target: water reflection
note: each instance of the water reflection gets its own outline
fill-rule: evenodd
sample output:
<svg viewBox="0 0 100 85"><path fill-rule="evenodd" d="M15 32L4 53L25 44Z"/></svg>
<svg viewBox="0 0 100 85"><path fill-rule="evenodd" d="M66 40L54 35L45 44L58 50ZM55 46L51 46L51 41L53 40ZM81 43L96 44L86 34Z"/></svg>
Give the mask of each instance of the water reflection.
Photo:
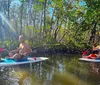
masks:
<svg viewBox="0 0 100 85"><path fill-rule="evenodd" d="M90 63L90 69L91 67L90 73L100 74L100 67L99 69L100 65L100 64L96 63Z"/></svg>
<svg viewBox="0 0 100 85"><path fill-rule="evenodd" d="M97 65L81 62L78 61L78 57L80 57L81 56L77 55L73 57L73 55L50 55L52 56L48 56L49 58L49 60L43 62L31 64L32 68L30 70L30 64L23 65L14 67L5 68L1 69L0 74L0 85L98 85L100 84L99 80L100 80L99 64ZM98 69L99 70L94 70L94 69ZM47 57L47 55L45 56Z"/></svg>

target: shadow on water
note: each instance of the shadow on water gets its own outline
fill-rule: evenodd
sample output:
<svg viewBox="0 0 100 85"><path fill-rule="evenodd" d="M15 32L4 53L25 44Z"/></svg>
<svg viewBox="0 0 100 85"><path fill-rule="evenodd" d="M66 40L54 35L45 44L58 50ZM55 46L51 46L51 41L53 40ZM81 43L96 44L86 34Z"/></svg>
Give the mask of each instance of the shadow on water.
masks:
<svg viewBox="0 0 100 85"><path fill-rule="evenodd" d="M43 62L37 63L33 63L32 66L31 70L29 64L13 67L3 68L1 68L0 75L0 85L98 85L100 84L99 79L100 81L100 73L98 68L99 64L94 64L86 63L78 61L78 57L82 57L79 55L62 55L58 54L60 55L46 55L46 57L49 57L49 60Z"/></svg>

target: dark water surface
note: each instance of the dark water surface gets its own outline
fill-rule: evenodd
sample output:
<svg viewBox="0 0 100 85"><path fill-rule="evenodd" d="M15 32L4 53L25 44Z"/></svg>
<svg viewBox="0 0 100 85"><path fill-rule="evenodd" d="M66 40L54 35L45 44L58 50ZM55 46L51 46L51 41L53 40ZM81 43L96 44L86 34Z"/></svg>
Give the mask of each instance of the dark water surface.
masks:
<svg viewBox="0 0 100 85"><path fill-rule="evenodd" d="M0 70L0 85L100 85L100 79L99 62L98 64L82 62L77 59L82 56L80 55L75 55L77 54L71 55L66 55L59 54L55 55L44 55L50 59L48 60L43 62L37 63L33 63L31 68L30 69L30 64L20 65L21 66L7 67L1 67Z"/></svg>

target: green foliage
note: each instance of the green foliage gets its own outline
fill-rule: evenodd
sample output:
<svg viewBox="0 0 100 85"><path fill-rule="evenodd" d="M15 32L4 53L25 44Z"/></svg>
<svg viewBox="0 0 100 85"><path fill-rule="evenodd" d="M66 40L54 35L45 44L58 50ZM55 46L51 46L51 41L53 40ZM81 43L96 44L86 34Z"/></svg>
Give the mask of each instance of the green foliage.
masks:
<svg viewBox="0 0 100 85"><path fill-rule="evenodd" d="M24 5L19 7L20 8L15 6L14 7L10 7L9 10L4 10L3 12L8 14L10 9L10 14L9 14L11 18L9 18L9 22L10 20L12 24L13 22L13 26L19 36L20 33L23 33L26 37L26 41L32 45L30 46L41 46L48 45L48 49L49 47L53 47L55 48L57 44L63 45L69 48L82 48L89 47L92 45L87 43L92 41L89 41L91 36L98 37L100 36L99 32L100 24L100 2L99 0L84 0L81 2L80 0L72 1L74 0L18 0ZM9 39L4 42L6 43L1 43L4 41L0 41L0 45L4 47L6 46L8 49L13 48L13 46L17 43L19 42L15 41ZM22 16L21 16L20 12L23 7L23 11ZM94 28L97 31L93 34L94 29L93 31ZM6 7L2 5L2 9L4 9ZM0 19L2 23L5 23L1 20L3 19ZM97 23L95 27L94 26L95 24L93 23ZM80 5L83 3L85 3L84 5ZM3 4L3 3L1 0L0 2ZM46 26L44 30L44 25ZM13 5L15 4L17 3L13 3ZM8 37L7 35L4 37ZM33 2L31 3L30 1L31 1ZM9 16L7 15L6 15L7 17ZM22 23L19 22L23 21L22 22ZM43 16L46 15L45 17ZM22 30L21 28L22 25ZM59 47L62 48L64 47ZM13 2L12 0L11 2ZM44 8L45 7L47 8Z"/></svg>
<svg viewBox="0 0 100 85"><path fill-rule="evenodd" d="M24 0L18 0L22 3L26 1Z"/></svg>
<svg viewBox="0 0 100 85"><path fill-rule="evenodd" d="M45 2L45 0L38 0L41 2Z"/></svg>
<svg viewBox="0 0 100 85"><path fill-rule="evenodd" d="M40 12L43 8L43 5L41 4L34 4L33 8L34 8L36 12Z"/></svg>
<svg viewBox="0 0 100 85"><path fill-rule="evenodd" d="M18 47L18 42L16 41L10 40L6 40L4 41L0 41L0 47L4 47L4 48L9 50L14 49L17 47Z"/></svg>

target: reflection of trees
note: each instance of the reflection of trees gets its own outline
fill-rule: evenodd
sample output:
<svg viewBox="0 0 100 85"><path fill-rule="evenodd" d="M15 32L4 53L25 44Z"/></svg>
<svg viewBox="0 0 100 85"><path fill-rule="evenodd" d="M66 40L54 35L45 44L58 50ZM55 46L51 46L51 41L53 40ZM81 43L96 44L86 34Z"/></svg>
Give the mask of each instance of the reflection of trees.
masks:
<svg viewBox="0 0 100 85"><path fill-rule="evenodd" d="M95 85L98 85L99 82L100 84L99 80L100 82L100 63L90 63L90 71L88 75L88 79L92 81L94 81L95 81ZM93 82L93 83L94 83L94 82Z"/></svg>
<svg viewBox="0 0 100 85"><path fill-rule="evenodd" d="M85 75L87 75L89 69L89 65L86 63L79 62L78 58L76 57L72 58L66 59L65 65L65 69L68 71L76 74L79 75L79 73Z"/></svg>
<svg viewBox="0 0 100 85"><path fill-rule="evenodd" d="M9 73L9 68L5 67L4 69L4 67L0 67L0 85L12 85L10 84L11 82L9 80L9 75L10 71Z"/></svg>
<svg viewBox="0 0 100 85"><path fill-rule="evenodd" d="M66 59L65 66L66 73L67 72L69 72L73 74L74 75L75 75L81 79L81 80L86 81L87 81L87 77L89 70L89 64L88 63L80 62L79 61L76 55L74 58L72 58Z"/></svg>
<svg viewBox="0 0 100 85"><path fill-rule="evenodd" d="M30 81L32 79L30 78L30 74L27 71L22 71L19 73L19 82L18 83L19 83L19 85L24 85L25 84L25 85L28 85L28 84L31 85L32 83L31 83L32 81ZM25 83L26 83L26 84ZM30 83L30 84L29 83Z"/></svg>
<svg viewBox="0 0 100 85"><path fill-rule="evenodd" d="M68 72L67 72L63 74L59 73L55 73L53 76L52 83L52 85L90 85L89 83L85 82L76 76ZM82 82L79 84L80 80Z"/></svg>
<svg viewBox="0 0 100 85"><path fill-rule="evenodd" d="M25 85L23 84L28 85L26 84L33 85L72 85L76 84L74 85L79 85L80 82L80 85L98 85L100 77L98 76L100 75L94 72L93 71L89 63L79 62L77 56L74 55L76 57L72 57L73 55L65 55L67 56L59 55L50 55L49 60L41 62L42 63L34 63L32 64L33 66L31 71L28 70L30 70L29 65L30 64L20 66L20 68L19 72L17 67L14 73L13 72L14 76L16 73L16 77L18 77L19 83L18 81L19 85ZM10 82L11 81L6 81L9 82L9 83L4 82L5 85L8 84L6 85L11 85ZM6 71L5 69L5 73L2 74L2 71L0 74L1 77L1 74L4 75L6 74ZM87 82L93 82L93 84L87 84ZM8 74L5 76L8 77L9 72L7 72ZM99 65L98 63L98 65L94 67L97 68ZM60 72L60 67L63 70L61 71ZM62 65L62 67L59 66Z"/></svg>
<svg viewBox="0 0 100 85"><path fill-rule="evenodd" d="M65 63L65 68L67 72L71 72L72 74L77 76L82 80L84 80L86 82L90 82L90 84L88 85L96 85L100 84L99 79L100 81L100 64L98 63L99 64L93 63L82 62L80 61L79 63L78 58L70 58L70 62L68 58Z"/></svg>
<svg viewBox="0 0 100 85"><path fill-rule="evenodd" d="M64 64L63 63L64 58L63 60L64 56L60 55L51 55L50 54L49 59L50 60L43 62L42 67L42 72L41 70L42 73L41 78L42 76L42 80L47 84L45 85L49 85L52 81L53 76L55 73L60 71L59 68L60 64Z"/></svg>

